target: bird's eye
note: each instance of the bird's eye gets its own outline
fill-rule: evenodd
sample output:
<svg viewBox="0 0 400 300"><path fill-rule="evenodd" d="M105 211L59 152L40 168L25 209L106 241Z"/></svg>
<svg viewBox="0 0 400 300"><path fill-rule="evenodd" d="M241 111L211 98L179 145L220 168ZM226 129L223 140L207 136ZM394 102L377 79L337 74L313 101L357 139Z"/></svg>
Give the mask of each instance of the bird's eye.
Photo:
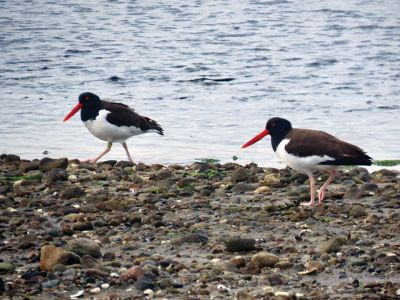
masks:
<svg viewBox="0 0 400 300"><path fill-rule="evenodd" d="M87 96L85 96L85 100L89 100L89 97Z"/></svg>
<svg viewBox="0 0 400 300"><path fill-rule="evenodd" d="M271 125L272 128L275 128L276 127L276 123L274 122L272 122Z"/></svg>

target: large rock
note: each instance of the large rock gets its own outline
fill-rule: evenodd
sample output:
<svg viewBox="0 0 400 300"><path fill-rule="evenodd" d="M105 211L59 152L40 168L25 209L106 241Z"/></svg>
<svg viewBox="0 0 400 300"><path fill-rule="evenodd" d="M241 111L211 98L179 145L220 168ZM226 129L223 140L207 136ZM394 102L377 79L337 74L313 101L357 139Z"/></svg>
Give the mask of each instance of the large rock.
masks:
<svg viewBox="0 0 400 300"><path fill-rule="evenodd" d="M66 169L68 165L68 159L66 158L55 159L47 158L43 158L40 162L40 167L39 165L40 170L44 171L45 172L49 171L52 169L57 168Z"/></svg>
<svg viewBox="0 0 400 300"><path fill-rule="evenodd" d="M79 238L77 239L71 240L67 243L66 248L66 250L70 251L80 256L81 257L85 255L89 255L95 258L97 258L101 257L101 253L100 246L95 242L89 239L83 238Z"/></svg>
<svg viewBox="0 0 400 300"><path fill-rule="evenodd" d="M241 167L232 172L231 179L233 183L236 183L245 181L249 180L249 170L245 168Z"/></svg>
<svg viewBox="0 0 400 300"><path fill-rule="evenodd" d="M250 263L250 265L256 268L270 267L274 267L275 265L279 260L279 258L275 255L271 253L265 252L261 252L252 256Z"/></svg>
<svg viewBox="0 0 400 300"><path fill-rule="evenodd" d="M59 264L66 265L77 263L80 263L80 258L76 255L61 248L49 245L44 245L41 250L40 265L40 269L44 271L52 271L53 267Z"/></svg>

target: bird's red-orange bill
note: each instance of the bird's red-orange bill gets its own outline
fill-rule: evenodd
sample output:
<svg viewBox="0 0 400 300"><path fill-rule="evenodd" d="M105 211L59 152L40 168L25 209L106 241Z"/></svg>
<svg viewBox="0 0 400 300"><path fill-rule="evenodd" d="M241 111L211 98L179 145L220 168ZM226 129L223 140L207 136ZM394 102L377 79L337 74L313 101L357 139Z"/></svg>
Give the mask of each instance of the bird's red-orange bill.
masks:
<svg viewBox="0 0 400 300"><path fill-rule="evenodd" d="M266 128L265 130L264 130L250 140L241 147L242 149L247 147L257 142L263 138L270 133L269 132Z"/></svg>
<svg viewBox="0 0 400 300"><path fill-rule="evenodd" d="M63 121L65 122L71 118L74 114L80 110L83 106L81 103L78 103L65 117Z"/></svg>

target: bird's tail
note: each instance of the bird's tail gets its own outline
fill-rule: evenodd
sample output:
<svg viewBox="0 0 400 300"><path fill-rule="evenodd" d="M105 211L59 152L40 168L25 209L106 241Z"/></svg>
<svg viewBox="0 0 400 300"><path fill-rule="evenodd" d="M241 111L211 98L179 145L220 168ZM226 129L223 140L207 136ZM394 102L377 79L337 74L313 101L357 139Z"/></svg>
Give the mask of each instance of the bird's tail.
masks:
<svg viewBox="0 0 400 300"><path fill-rule="evenodd" d="M369 166L372 165L372 161L373 159L369 156L365 154L363 155L354 157L346 156L341 157L331 161L327 161L320 164L329 165L365 165Z"/></svg>
<svg viewBox="0 0 400 300"><path fill-rule="evenodd" d="M155 121L149 118L146 118L147 123L148 127L147 125L146 131L155 132L161 135L165 135L163 133L164 131L160 125Z"/></svg>

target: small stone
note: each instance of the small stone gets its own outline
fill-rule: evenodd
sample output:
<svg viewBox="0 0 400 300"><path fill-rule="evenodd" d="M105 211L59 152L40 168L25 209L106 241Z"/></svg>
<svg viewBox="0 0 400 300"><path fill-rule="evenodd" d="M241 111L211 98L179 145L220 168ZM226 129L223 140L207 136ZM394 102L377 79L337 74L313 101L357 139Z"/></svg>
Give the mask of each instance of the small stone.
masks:
<svg viewBox="0 0 400 300"><path fill-rule="evenodd" d="M58 264L54 266L51 271L51 272L55 273L56 272L64 273L62 272L66 271L66 266L62 264Z"/></svg>
<svg viewBox="0 0 400 300"><path fill-rule="evenodd" d="M284 283L284 281L280 275L276 273L272 273L267 276L269 282L271 286L279 285L283 285Z"/></svg>
<svg viewBox="0 0 400 300"><path fill-rule="evenodd" d="M341 184L345 186L354 186L355 184L355 182L353 180L349 179L345 180L343 180Z"/></svg>
<svg viewBox="0 0 400 300"><path fill-rule="evenodd" d="M140 276L136 281L135 285L136 289L141 290L139 291L144 291L148 289L154 290L155 286L155 285L154 281L150 278L146 276Z"/></svg>
<svg viewBox="0 0 400 300"><path fill-rule="evenodd" d="M78 177L75 175L69 175L68 177L68 181L72 182L70 183L74 183L78 182Z"/></svg>
<svg viewBox="0 0 400 300"><path fill-rule="evenodd" d="M323 263L319 261L309 261L311 262L307 263L307 269L311 269L315 268L320 272L324 271L325 269L325 267Z"/></svg>
<svg viewBox="0 0 400 300"><path fill-rule="evenodd" d="M16 267L12 264L7 262L0 262L0 273L4 273L13 272L15 268Z"/></svg>
<svg viewBox="0 0 400 300"><path fill-rule="evenodd" d="M136 266L134 266L124 272L121 276L121 281L127 281L130 279L136 280L140 277L142 277L144 273L143 272L140 267Z"/></svg>
<svg viewBox="0 0 400 300"><path fill-rule="evenodd" d="M274 267L275 265L279 260L279 258L275 255L271 253L265 252L261 252L252 256L250 263L250 265L256 268L270 267Z"/></svg>
<svg viewBox="0 0 400 300"><path fill-rule="evenodd" d="M65 170L61 168L56 168L52 169L43 175L43 182L48 185L55 183L59 181L66 181L67 179L67 174Z"/></svg>
<svg viewBox="0 0 400 300"><path fill-rule="evenodd" d="M341 246L345 244L346 242L345 238L339 237L334 237L336 238L332 238L332 239L322 243L321 244L319 248L321 253L328 253L337 252L339 251Z"/></svg>
<svg viewBox="0 0 400 300"><path fill-rule="evenodd" d="M318 271L318 269L314 267L315 268L310 268L304 271L301 271L296 274L300 275L313 275L317 273Z"/></svg>
<svg viewBox="0 0 400 300"><path fill-rule="evenodd" d="M80 263L80 258L76 255L61 248L49 245L46 245L41 248L40 265L40 269L44 271L50 271L58 264L68 265L71 264Z"/></svg>
<svg viewBox="0 0 400 300"><path fill-rule="evenodd" d="M92 223L90 222L80 222L73 224L72 228L74 232L75 231L84 231L93 230L94 228Z"/></svg>
<svg viewBox="0 0 400 300"><path fill-rule="evenodd" d="M281 260L276 263L274 267L277 268L284 269L288 269L292 267L293 265L294 264L287 260Z"/></svg>
<svg viewBox="0 0 400 300"><path fill-rule="evenodd" d="M233 238L228 238L228 239L223 242L225 242L226 250L229 252L246 252L251 251L255 249L255 241L254 239L246 238L235 237Z"/></svg>
<svg viewBox="0 0 400 300"><path fill-rule="evenodd" d="M57 287L59 285L60 281L59 279L55 279L42 283L42 287L44 288L48 288L49 289Z"/></svg>
<svg viewBox="0 0 400 300"><path fill-rule="evenodd" d="M235 184L231 189L232 192L243 193L251 191L254 191L257 187L257 185L256 184L252 184L244 182L240 182L236 184Z"/></svg>
<svg viewBox="0 0 400 300"><path fill-rule="evenodd" d="M367 223L375 225L380 223L380 217L379 217L376 215L372 213L368 213L367 217L364 219L364 223Z"/></svg>
<svg viewBox="0 0 400 300"><path fill-rule="evenodd" d="M97 287L90 290L91 295L92 294L97 294L101 292L101 288Z"/></svg>
<svg viewBox="0 0 400 300"><path fill-rule="evenodd" d="M256 194L268 195L272 194L271 188L267 186L262 186L258 188L253 192Z"/></svg>
<svg viewBox="0 0 400 300"><path fill-rule="evenodd" d="M361 258L352 257L347 260L347 265L352 266L364 266L368 265L368 262Z"/></svg>
<svg viewBox="0 0 400 300"><path fill-rule="evenodd" d="M52 237L60 237L61 234L59 229L57 228L51 228L46 232L47 234L48 235Z"/></svg>
<svg viewBox="0 0 400 300"><path fill-rule="evenodd" d="M115 260L115 256L116 257L114 252L105 252L103 255L103 260L111 260L109 261Z"/></svg>
<svg viewBox="0 0 400 300"><path fill-rule="evenodd" d="M68 199L79 198L85 195L85 192L79 187L70 187L66 189L61 194L61 199Z"/></svg>
<svg viewBox="0 0 400 300"><path fill-rule="evenodd" d="M229 264L232 265L237 268L241 268L246 266L246 259L244 257L240 256L233 258L229 260Z"/></svg>
<svg viewBox="0 0 400 300"><path fill-rule="evenodd" d="M73 234L73 230L70 225L66 224L66 225L61 226L61 230L62 234L69 236L72 236Z"/></svg>
<svg viewBox="0 0 400 300"><path fill-rule="evenodd" d="M111 285L107 283L103 283L102 285L101 283L101 288L104 289L108 289L110 286Z"/></svg>
<svg viewBox="0 0 400 300"><path fill-rule="evenodd" d="M77 239L71 240L68 242L66 246L66 250L73 252L82 257L84 255L89 255L93 257L93 258L97 258L101 257L101 253L100 246L95 242L89 239L83 238L79 238Z"/></svg>
<svg viewBox="0 0 400 300"><path fill-rule="evenodd" d="M379 189L378 185L374 183L366 183L361 186L360 190L364 192L377 192Z"/></svg>
<svg viewBox="0 0 400 300"><path fill-rule="evenodd" d="M148 299L153 297L154 293L154 291L150 289L145 289L147 290L143 291L143 293Z"/></svg>
<svg viewBox="0 0 400 300"><path fill-rule="evenodd" d="M186 243L194 243L207 244L208 242L208 238L206 235L198 233L191 233L182 237L175 239L171 241L171 244L176 245L180 245Z"/></svg>
<svg viewBox="0 0 400 300"><path fill-rule="evenodd" d="M270 174L265 175L264 180L259 183L263 186L264 186L276 188L279 188L284 186L283 182L282 184L278 176L280 175L272 173Z"/></svg>
<svg viewBox="0 0 400 300"><path fill-rule="evenodd" d="M356 218L363 217L367 215L368 213L366 209L360 205L355 205L350 209L349 216Z"/></svg>
<svg viewBox="0 0 400 300"><path fill-rule="evenodd" d="M81 264L82 262L83 267L88 268L92 268L96 266L97 265L97 261L92 256L88 255L83 255L81 259Z"/></svg>

